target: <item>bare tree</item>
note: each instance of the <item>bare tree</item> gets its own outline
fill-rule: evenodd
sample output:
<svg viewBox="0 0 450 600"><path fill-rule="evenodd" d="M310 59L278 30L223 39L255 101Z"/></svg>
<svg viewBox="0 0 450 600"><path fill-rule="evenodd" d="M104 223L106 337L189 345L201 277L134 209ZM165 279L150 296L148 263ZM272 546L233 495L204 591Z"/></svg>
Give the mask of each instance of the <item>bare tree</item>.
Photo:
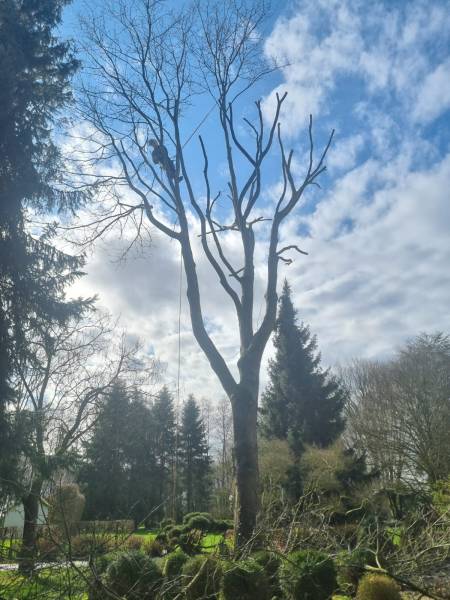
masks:
<svg viewBox="0 0 450 600"><path fill-rule="evenodd" d="M249 539L255 526L259 505L257 438L257 412L260 365L263 353L276 319L278 270L280 262L293 262L287 252L303 252L295 245L279 246L280 227L298 205L306 189L313 185L325 169L324 161L332 136L315 162L311 118L309 124L309 146L304 175L299 179L293 167L293 150L287 151L283 143L280 116L286 95L276 95L273 114L268 120L261 99L254 103L255 120L241 114L246 96L262 77L277 67L264 62L260 30L266 14L264 2L227 1L196 4L172 13L161 0L121 1L115 3L108 15L90 15L84 24L88 40L81 115L91 126L89 152L95 169L102 161L110 168L100 176L112 193L103 205L102 214L94 220L93 239L115 224L126 219L135 221L138 236L146 221L181 246L193 333L232 404L238 501L236 530L238 541ZM239 327L240 349L235 376L206 328L192 240L197 234L200 238L202 250L235 310ZM193 134L186 129L198 101L207 95L211 96L220 134L220 143L229 175L225 193L216 189L210 174L211 157L206 141L199 135L199 149L202 162L203 190L197 183L187 146ZM258 326L254 320L255 288L255 241L267 244L267 271L264 314ZM266 215L265 190L276 169L280 191L270 215ZM242 264L236 264L226 250L223 238L234 234L239 241ZM243 116L244 135L236 114ZM210 141L218 151L219 139Z"/></svg>
<svg viewBox="0 0 450 600"><path fill-rule="evenodd" d="M346 377L350 388L352 400L348 408L348 435L352 437L352 442L368 453L368 457L374 467L379 470L384 484L391 487L401 484L417 485L426 482L433 483L448 476L450 472L450 444L448 433L450 426L450 342L449 337L440 333L430 335L422 334L401 348L395 357L383 363L360 361L348 369Z"/></svg>
<svg viewBox="0 0 450 600"><path fill-rule="evenodd" d="M80 442L94 425L99 403L120 375L143 366L135 363L135 348L126 348L122 341L113 344L113 332L103 318L94 319L86 317L74 318L66 324L46 324L35 328L28 341L28 356L16 365L16 401L13 409L18 420L22 421L27 430L26 440L22 449L23 467L19 493L24 507L24 525L20 558L21 571L28 572L34 567L37 520L43 492L43 486L62 469L70 469Z"/></svg>

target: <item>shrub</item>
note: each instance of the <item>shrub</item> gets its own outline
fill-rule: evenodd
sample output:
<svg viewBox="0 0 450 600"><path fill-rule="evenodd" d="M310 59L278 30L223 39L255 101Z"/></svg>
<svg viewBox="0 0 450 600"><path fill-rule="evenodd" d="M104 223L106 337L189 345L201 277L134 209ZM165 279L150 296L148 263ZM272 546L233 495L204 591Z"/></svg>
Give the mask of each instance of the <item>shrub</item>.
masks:
<svg viewBox="0 0 450 600"><path fill-rule="evenodd" d="M186 524L190 529L196 529L204 532L208 532L211 528L212 524L211 519L204 515L199 514L191 517Z"/></svg>
<svg viewBox="0 0 450 600"><path fill-rule="evenodd" d="M143 546L144 542L144 541L141 536L136 535L132 535L127 537L124 541L123 548L127 550L141 550Z"/></svg>
<svg viewBox="0 0 450 600"><path fill-rule="evenodd" d="M170 580L174 579L180 575L184 565L189 559L188 555L181 551L177 551L169 554L166 559L164 563L163 573L166 578Z"/></svg>
<svg viewBox="0 0 450 600"><path fill-rule="evenodd" d="M97 536L90 534L81 534L71 538L70 545L71 553L74 558L83 559L93 556L97 556L105 553L109 551L113 548L113 541L110 537L104 536Z"/></svg>
<svg viewBox="0 0 450 600"><path fill-rule="evenodd" d="M221 600L269 600L270 596L270 591L268 579L261 564L252 559L248 559L238 562L228 563L224 569L221 591Z"/></svg>
<svg viewBox="0 0 450 600"><path fill-rule="evenodd" d="M279 570L281 562L280 557L272 552L265 550L261 550L254 553L252 557L258 564L262 566L267 577L270 588L270 597L281 597L281 589L279 583Z"/></svg>
<svg viewBox="0 0 450 600"><path fill-rule="evenodd" d="M163 543L156 539L145 541L141 549L149 556L152 557L162 557L165 553L165 547Z"/></svg>
<svg viewBox="0 0 450 600"><path fill-rule="evenodd" d="M85 497L81 493L77 484L66 484L58 487L53 495L49 499L49 504L48 519L49 523L61 529L61 531L72 531L75 524L81 521L81 519L85 504Z"/></svg>
<svg viewBox="0 0 450 600"><path fill-rule="evenodd" d="M108 566L106 573L106 580L107 584L118 596L122 596L128 600L142 600L140 599L152 600L156 598L157 590L161 583L161 573L155 562L143 553L138 551L134 551L121 554Z"/></svg>
<svg viewBox="0 0 450 600"><path fill-rule="evenodd" d="M61 553L61 549L58 543L46 537L39 537L36 541L37 550L40 560L44 561L52 561L56 560Z"/></svg>
<svg viewBox="0 0 450 600"><path fill-rule="evenodd" d="M231 520L224 519L222 520L213 520L211 524L211 531L215 532L216 533L223 533L231 529L233 529L234 525L233 521Z"/></svg>
<svg viewBox="0 0 450 600"><path fill-rule="evenodd" d="M171 540L176 539L183 533L182 528L181 526L169 526L165 531L166 534L168 539Z"/></svg>
<svg viewBox="0 0 450 600"><path fill-rule="evenodd" d="M183 523L188 523L189 520L193 517L200 516L204 516L210 520L211 520L211 516L209 513L196 511L197 512L194 512L186 513L183 518Z"/></svg>
<svg viewBox="0 0 450 600"><path fill-rule="evenodd" d="M401 600L399 588L395 581L386 575L376 574L368 574L363 577L359 583L356 598L358 600Z"/></svg>
<svg viewBox="0 0 450 600"><path fill-rule="evenodd" d="M281 587L285 595L288 600L328 600L336 588L336 572L334 564L331 558L325 554L321 552L313 550L303 550L291 553L283 563L280 568L280 581Z"/></svg>
<svg viewBox="0 0 450 600"><path fill-rule="evenodd" d="M197 556L189 559L183 566L182 573L185 579L185 594L187 600L200 600L206 598L212 600L217 597L220 588L221 572L221 567L219 562L211 557Z"/></svg>
<svg viewBox="0 0 450 600"><path fill-rule="evenodd" d="M337 557L338 573L337 580L339 585L339 589L346 594L355 594L358 582L363 574L363 568L367 565L373 565L374 561L373 553L366 549L357 549L351 552L343 552Z"/></svg>
<svg viewBox="0 0 450 600"><path fill-rule="evenodd" d="M161 530L165 529L167 526L171 526L175 525L175 523L174 519L170 518L165 518L160 522L160 526L159 526Z"/></svg>

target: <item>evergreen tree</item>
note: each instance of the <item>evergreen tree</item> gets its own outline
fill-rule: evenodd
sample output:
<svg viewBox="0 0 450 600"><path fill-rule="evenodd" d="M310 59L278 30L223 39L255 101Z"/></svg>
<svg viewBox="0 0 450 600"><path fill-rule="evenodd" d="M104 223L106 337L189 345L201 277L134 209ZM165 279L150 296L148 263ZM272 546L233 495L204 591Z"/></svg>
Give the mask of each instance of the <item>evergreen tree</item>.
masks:
<svg viewBox="0 0 450 600"><path fill-rule="evenodd" d="M180 432L180 442L179 446L180 460L179 465L182 478L182 486L185 497L186 512L199 511L204 511L208 509L210 483L209 479L210 471L210 461L205 429L199 406L197 404L193 395L190 394L183 408Z"/></svg>
<svg viewBox="0 0 450 600"><path fill-rule="evenodd" d="M118 382L107 396L96 421L91 440L86 444L85 463L80 471L79 479L85 489L86 501L85 513L87 519L115 519L127 517L129 505L128 498L128 467L126 454L129 434L128 423L130 408L130 402L124 385Z"/></svg>
<svg viewBox="0 0 450 600"><path fill-rule="evenodd" d="M316 337L311 335L309 327L302 323L298 325L289 285L285 280L279 304L279 310L274 338L275 358L269 361L269 383L262 397L261 420L261 429L265 436L289 440L292 449L297 456L301 453L304 444L314 444L320 447L327 446L335 440L344 427L342 412L346 396L343 388L337 380L329 371L322 369L320 353L318 353Z"/></svg>
<svg viewBox="0 0 450 600"><path fill-rule="evenodd" d="M146 405L143 397L139 390L135 390L129 407L128 426L128 435L125 452L129 470L128 479L128 491L129 513L136 523L144 522L149 526L155 524L158 504L158 496L155 482L158 477L155 446L157 434L151 409Z"/></svg>
<svg viewBox="0 0 450 600"><path fill-rule="evenodd" d="M160 391L156 398L151 411L153 424L155 435L154 443L155 453L155 487L157 491L158 505L160 507L157 513L160 517L164 511L168 515L172 509L167 502L173 491L173 473L176 449L176 434L175 415L173 403L173 397L165 385Z"/></svg>
<svg viewBox="0 0 450 600"><path fill-rule="evenodd" d="M17 448L17 430L13 432L6 407L13 393L11 383L14 376L15 363L27 350L26 333L42 320L63 320L80 309L79 303L66 302L63 289L79 272L81 261L56 250L45 237L30 235L27 210L37 211L75 209L83 198L81 193L64 191L62 172L62 158L52 139L52 131L60 112L71 101L70 78L79 65L68 43L62 42L53 36L52 31L60 22L62 9L68 0L3 0L0 4L0 277L0 441L1 467L10 466L10 458ZM14 442L16 446L14 450L8 445Z"/></svg>

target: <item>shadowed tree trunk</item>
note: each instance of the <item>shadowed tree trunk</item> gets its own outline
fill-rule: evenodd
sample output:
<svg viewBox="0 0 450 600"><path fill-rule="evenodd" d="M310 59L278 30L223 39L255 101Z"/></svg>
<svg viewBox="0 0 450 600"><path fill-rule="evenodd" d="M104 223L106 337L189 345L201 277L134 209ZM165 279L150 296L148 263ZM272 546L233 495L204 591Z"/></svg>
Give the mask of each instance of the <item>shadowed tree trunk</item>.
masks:
<svg viewBox="0 0 450 600"><path fill-rule="evenodd" d="M24 574L29 574L34 570L36 553L36 538L38 518L41 499L42 485L42 480L34 478L32 482L29 492L22 498L22 502L24 510L24 523L21 547L19 554L19 571Z"/></svg>

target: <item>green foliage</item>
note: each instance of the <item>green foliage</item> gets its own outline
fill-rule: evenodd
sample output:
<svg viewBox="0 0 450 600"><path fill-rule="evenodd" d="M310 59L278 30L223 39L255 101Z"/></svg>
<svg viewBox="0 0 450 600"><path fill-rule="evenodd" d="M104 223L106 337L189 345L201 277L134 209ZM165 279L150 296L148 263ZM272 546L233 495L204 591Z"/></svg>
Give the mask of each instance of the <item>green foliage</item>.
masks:
<svg viewBox="0 0 450 600"><path fill-rule="evenodd" d="M276 554L267 550L261 550L252 554L252 559L262 566L267 577L270 588L270 598L281 597L281 590L279 582L279 570L281 562L281 558Z"/></svg>
<svg viewBox="0 0 450 600"><path fill-rule="evenodd" d="M317 347L317 341L305 324L297 325L296 312L291 301L289 284L285 281L279 307L274 340L276 352L275 358L269 361L269 384L262 397L262 430L265 436L288 440L295 454L299 456L304 444L314 444L320 446L326 446L336 439L343 428L342 412L346 396L344 389L328 370L324 370L320 364L321 359Z"/></svg>
<svg viewBox="0 0 450 600"><path fill-rule="evenodd" d="M177 577L181 574L184 564L189 560L189 556L185 553L181 551L176 551L169 554L166 558L164 562L163 575L169 580L175 579Z"/></svg>
<svg viewBox="0 0 450 600"><path fill-rule="evenodd" d="M358 600L401 600L399 588L395 581L386 575L378 574L366 574L361 580L358 586L356 598Z"/></svg>
<svg viewBox="0 0 450 600"><path fill-rule="evenodd" d="M208 507L210 491L210 480L209 482L211 460L209 456L205 428L199 407L193 395L190 395L183 407L179 443L179 463L181 475L181 481L186 500L186 508L189 512L195 509L203 509ZM201 526L191 525L192 528L202 529Z"/></svg>
<svg viewBox="0 0 450 600"><path fill-rule="evenodd" d="M223 569L223 576L221 590L221 600L270 600L270 588L268 578L262 565L251 558L243 561L226 563Z"/></svg>
<svg viewBox="0 0 450 600"><path fill-rule="evenodd" d="M187 523L187 526L191 529L197 529L203 532L207 532L211 530L212 524L211 520L207 517L203 515L199 514L191 517Z"/></svg>
<svg viewBox="0 0 450 600"><path fill-rule="evenodd" d="M348 552L348 551L340 553L337 558L338 575L337 578L339 589L346 594L350 594L353 595L356 591L358 583L364 572L364 566L374 566L374 554L366 549L361 548Z"/></svg>
<svg viewBox="0 0 450 600"><path fill-rule="evenodd" d="M287 558L282 564L280 568L280 583L287 600L328 600L337 587L336 582L336 572L334 564L331 558L327 555L321 552L313 550L301 550L289 554Z"/></svg>
<svg viewBox="0 0 450 600"><path fill-rule="evenodd" d="M217 597L219 591L222 571L220 562L211 557L199 556L195 556L185 563L182 570L182 574L185 579L185 592L187 600L202 600L205 598L212 600Z"/></svg>
<svg viewBox="0 0 450 600"><path fill-rule="evenodd" d="M446 480L440 480L435 483L432 487L432 502L437 511L441 514L447 513L450 509L450 475Z"/></svg>
<svg viewBox="0 0 450 600"><path fill-rule="evenodd" d="M121 554L108 566L106 573L106 583L116 594L129 600L152 600L156 597L158 589L161 583L161 573L155 562L143 553L138 551L134 551Z"/></svg>
<svg viewBox="0 0 450 600"><path fill-rule="evenodd" d="M166 527L174 526L175 524L175 522L173 518L164 518L160 523L160 529L165 531Z"/></svg>

